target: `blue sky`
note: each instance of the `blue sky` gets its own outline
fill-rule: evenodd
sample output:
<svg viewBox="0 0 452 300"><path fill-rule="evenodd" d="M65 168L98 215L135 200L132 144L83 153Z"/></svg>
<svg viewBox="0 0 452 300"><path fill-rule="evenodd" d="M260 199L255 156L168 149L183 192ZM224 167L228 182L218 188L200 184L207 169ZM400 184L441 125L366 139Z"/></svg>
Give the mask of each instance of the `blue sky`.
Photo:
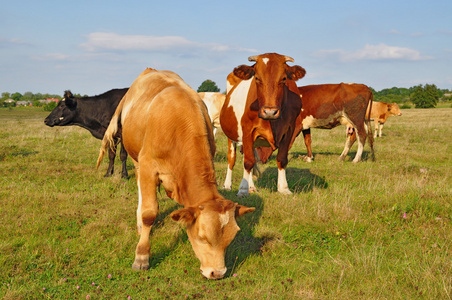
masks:
<svg viewBox="0 0 452 300"><path fill-rule="evenodd" d="M212 79L224 92L226 77L237 65L252 64L246 59L252 55L275 52L293 57L296 63L307 70L306 77L298 81L298 85L347 82L363 83L378 90L394 87L409 87L420 84L435 84L440 88L452 89L452 1L385 0L347 1L290 1L242 0L214 1L134 1L105 1L89 0L70 1L0 0L0 92L24 92L61 94L68 88L74 93L97 95L113 88L128 87L146 67L177 72L195 91L205 79Z"/></svg>

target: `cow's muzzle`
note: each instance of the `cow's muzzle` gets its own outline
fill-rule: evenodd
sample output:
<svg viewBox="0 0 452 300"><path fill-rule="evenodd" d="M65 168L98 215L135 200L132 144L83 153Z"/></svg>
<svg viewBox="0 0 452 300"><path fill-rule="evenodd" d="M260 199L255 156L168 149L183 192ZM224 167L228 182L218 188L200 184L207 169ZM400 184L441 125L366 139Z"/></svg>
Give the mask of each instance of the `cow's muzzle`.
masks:
<svg viewBox="0 0 452 300"><path fill-rule="evenodd" d="M52 127L55 125L55 121L53 121L49 118L46 118L44 121L45 125Z"/></svg>
<svg viewBox="0 0 452 300"><path fill-rule="evenodd" d="M201 271L202 275L208 279L219 279L223 278L227 270L227 268L219 269L221 270L210 268L201 268Z"/></svg>
<svg viewBox="0 0 452 300"><path fill-rule="evenodd" d="M266 120L271 120L278 119L280 116L280 109L277 107L273 107L263 106L259 111L259 117Z"/></svg>

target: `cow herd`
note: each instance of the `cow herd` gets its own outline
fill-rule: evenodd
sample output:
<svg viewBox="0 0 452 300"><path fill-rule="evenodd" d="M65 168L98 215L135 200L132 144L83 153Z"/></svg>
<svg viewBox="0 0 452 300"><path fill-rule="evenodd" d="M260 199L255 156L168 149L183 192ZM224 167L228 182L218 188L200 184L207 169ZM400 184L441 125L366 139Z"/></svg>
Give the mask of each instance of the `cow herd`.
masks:
<svg viewBox="0 0 452 300"><path fill-rule="evenodd" d="M121 143L122 177L127 177L126 160L128 154L134 163L138 189L137 228L140 238L136 248L135 259L132 267L139 270L149 268L149 235L159 209L156 193L159 185L163 185L168 196L184 207L170 214L172 219L185 225L190 243L201 264L202 275L209 279L223 278L226 272L225 251L239 230L236 218L244 214L254 212L254 207L247 207L226 199L218 192L213 160L216 151L214 138L216 130L221 128L228 139L228 166L224 187L229 191L232 187L232 170L235 163L237 145L243 149L244 171L237 196L245 196L256 191L251 172L257 160L266 161L275 150L278 169L277 191L283 194L291 194L286 179L285 169L288 163L288 153L296 137L302 132L307 149L307 160L312 162L311 137L310 128L330 129L339 125L346 125L346 144L340 158L344 159L356 139L358 143L358 150L353 162L360 161L367 137L373 153L373 139L370 123L372 117L376 124L384 124L388 116L401 114L397 104L374 103L372 93L367 86L359 84L335 84L298 87L295 82L306 75L305 69L298 65L290 66L286 62L293 62L293 58L275 53L268 53L248 58L255 64L238 66L227 77L227 95L216 93L196 93L176 73L148 68L140 74L128 89L116 89L94 97L76 98L68 91L44 122L49 126L77 125L89 130L94 137L102 140L97 166L101 163L104 155L108 150L110 161L106 176L112 176L117 143Z"/></svg>

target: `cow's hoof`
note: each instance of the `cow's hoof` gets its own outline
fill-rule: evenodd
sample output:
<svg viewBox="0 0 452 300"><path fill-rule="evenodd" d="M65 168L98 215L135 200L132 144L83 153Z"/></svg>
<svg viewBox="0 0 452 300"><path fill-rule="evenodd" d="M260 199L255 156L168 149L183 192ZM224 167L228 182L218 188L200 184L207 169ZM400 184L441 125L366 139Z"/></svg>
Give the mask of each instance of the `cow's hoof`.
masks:
<svg viewBox="0 0 452 300"><path fill-rule="evenodd" d="M249 189L248 191L251 195L253 193L257 193L257 189L254 187L250 188Z"/></svg>
<svg viewBox="0 0 452 300"><path fill-rule="evenodd" d="M149 259L147 256L147 259L141 258L135 258L135 260L132 266L132 269L135 270L139 271L142 270L148 270L150 267L149 263Z"/></svg>
<svg viewBox="0 0 452 300"><path fill-rule="evenodd" d="M304 156L303 159L304 163L305 162L311 163L313 161L313 157Z"/></svg>
<svg viewBox="0 0 452 300"><path fill-rule="evenodd" d="M292 195L292 192L288 189L281 189L283 190L278 190L279 193L283 195Z"/></svg>
<svg viewBox="0 0 452 300"><path fill-rule="evenodd" d="M224 188L223 186L224 190L229 191L231 191L232 187L231 189L231 186L224 186Z"/></svg>
<svg viewBox="0 0 452 300"><path fill-rule="evenodd" d="M337 159L340 161L345 161L345 157L341 156Z"/></svg>

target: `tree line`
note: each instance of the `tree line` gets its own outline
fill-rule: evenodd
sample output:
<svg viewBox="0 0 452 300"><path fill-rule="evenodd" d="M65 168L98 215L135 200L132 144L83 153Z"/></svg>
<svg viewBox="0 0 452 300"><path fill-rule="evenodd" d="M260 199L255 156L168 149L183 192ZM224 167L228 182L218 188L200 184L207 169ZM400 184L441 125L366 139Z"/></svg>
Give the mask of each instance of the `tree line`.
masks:
<svg viewBox="0 0 452 300"><path fill-rule="evenodd" d="M423 85L419 85L408 88L400 88L396 87L384 89L378 92L371 87L374 97L374 101L390 103L394 102L403 105L410 106L409 103L414 104L416 108L431 108L436 106L439 101L452 101L451 91L445 89L441 89L437 88L435 84L427 84Z"/></svg>
<svg viewBox="0 0 452 300"><path fill-rule="evenodd" d="M411 107L410 103L414 104L416 108L426 108L435 107L439 101L452 101L451 92L450 90L437 88L435 84L427 84L423 85L419 85L408 88L400 88L396 87L388 88L377 91L371 87L374 97L374 101L392 103L394 102L399 104L403 107ZM42 106L43 104L38 100L51 99L61 99L61 95L26 92L22 94L18 92L12 93L2 91L0 101L0 106L6 106L5 100L12 99L15 101L30 101L35 106ZM214 81L207 79L198 87L197 92L220 92L220 90ZM74 94L75 97L87 97L87 95Z"/></svg>

